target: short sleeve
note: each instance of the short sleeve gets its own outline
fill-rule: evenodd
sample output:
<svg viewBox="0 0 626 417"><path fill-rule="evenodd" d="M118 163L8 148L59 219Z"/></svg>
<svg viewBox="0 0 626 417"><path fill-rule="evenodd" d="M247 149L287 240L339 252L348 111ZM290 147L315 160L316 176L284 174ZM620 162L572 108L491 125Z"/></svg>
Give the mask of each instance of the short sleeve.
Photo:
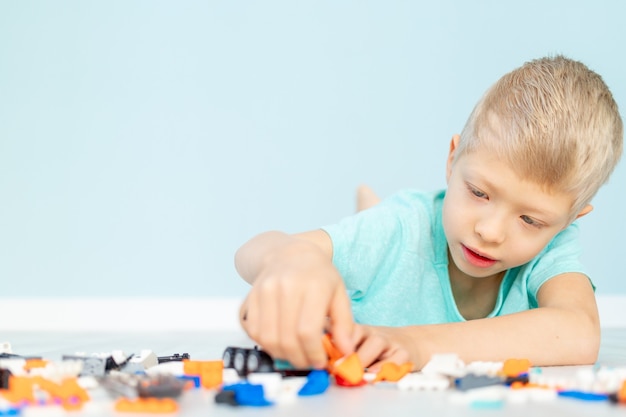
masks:
<svg viewBox="0 0 626 417"><path fill-rule="evenodd" d="M402 222L402 212L408 210L408 206L404 208L392 197L371 208L345 218L336 224L326 226L322 228L330 236L333 246L333 263L343 278L346 286L354 299L358 299L366 293L375 277L384 275L385 271L393 268L393 263L401 249L403 231Z"/></svg>
<svg viewBox="0 0 626 417"><path fill-rule="evenodd" d="M564 273L570 273L575 272L587 275L580 260L581 248L579 237L579 229L577 224L573 223L555 236L542 252L527 266L531 269L528 273L528 284L527 282L528 295L532 302L536 305L536 298L540 287L551 278Z"/></svg>

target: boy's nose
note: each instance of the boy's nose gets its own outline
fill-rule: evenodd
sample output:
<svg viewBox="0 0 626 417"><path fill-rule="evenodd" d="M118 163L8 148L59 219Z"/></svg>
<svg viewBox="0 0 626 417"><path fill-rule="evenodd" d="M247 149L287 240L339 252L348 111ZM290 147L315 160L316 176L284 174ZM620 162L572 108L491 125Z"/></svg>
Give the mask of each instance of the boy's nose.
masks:
<svg viewBox="0 0 626 417"><path fill-rule="evenodd" d="M504 220L496 214L492 213L484 216L475 223L475 233L479 235L483 241L491 243L501 243L504 241L506 233L505 234Z"/></svg>

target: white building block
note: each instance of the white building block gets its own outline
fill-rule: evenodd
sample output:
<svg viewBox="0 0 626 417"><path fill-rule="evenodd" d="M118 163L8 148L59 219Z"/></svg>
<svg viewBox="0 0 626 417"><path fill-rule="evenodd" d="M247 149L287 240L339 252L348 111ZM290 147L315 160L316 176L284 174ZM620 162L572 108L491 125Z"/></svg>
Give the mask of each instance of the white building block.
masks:
<svg viewBox="0 0 626 417"><path fill-rule="evenodd" d="M440 374L415 372L406 375L397 382L397 387L402 390L444 390L450 387L450 378Z"/></svg>
<svg viewBox="0 0 626 417"><path fill-rule="evenodd" d="M431 360L422 368L421 372L425 374L438 374L456 377L464 376L467 372L465 368L465 363L461 360L457 354L450 353L448 354L436 354L432 355Z"/></svg>

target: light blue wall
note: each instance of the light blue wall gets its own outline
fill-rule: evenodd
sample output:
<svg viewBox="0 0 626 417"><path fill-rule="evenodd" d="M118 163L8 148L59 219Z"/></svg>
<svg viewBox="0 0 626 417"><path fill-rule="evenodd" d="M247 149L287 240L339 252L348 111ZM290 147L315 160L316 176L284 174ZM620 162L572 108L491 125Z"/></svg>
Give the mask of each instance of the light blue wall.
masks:
<svg viewBox="0 0 626 417"><path fill-rule="evenodd" d="M558 52L583 61L603 76L622 109L626 109L626 3L619 1L312 1L158 1L154 0L54 1L0 1L0 294L5 295L165 295L244 296L247 287L235 273L232 254L247 238L266 229L308 230L336 220L354 211L353 192L358 183L368 183L384 196L404 187L431 189L444 187L444 164L450 136L460 131L476 100L498 77L529 59ZM624 204L625 168L622 162L611 181L595 199L596 211L581 222L585 241L585 260L601 294L626 293L626 279L616 266L626 257Z"/></svg>

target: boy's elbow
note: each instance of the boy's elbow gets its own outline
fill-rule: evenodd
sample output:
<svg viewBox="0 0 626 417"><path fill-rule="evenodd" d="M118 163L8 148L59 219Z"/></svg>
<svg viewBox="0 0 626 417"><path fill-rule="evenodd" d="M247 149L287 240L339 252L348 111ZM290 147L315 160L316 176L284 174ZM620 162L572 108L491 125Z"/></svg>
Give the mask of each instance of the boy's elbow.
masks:
<svg viewBox="0 0 626 417"><path fill-rule="evenodd" d="M578 330L579 334L574 345L575 353L574 352L575 365L587 365L595 363L598 359L601 341L601 330L598 315L588 316L579 322Z"/></svg>
<svg viewBox="0 0 626 417"><path fill-rule="evenodd" d="M573 364L578 365L587 365L594 364L598 359L600 347L600 336L582 341L577 350L578 350L576 355L578 360Z"/></svg>

